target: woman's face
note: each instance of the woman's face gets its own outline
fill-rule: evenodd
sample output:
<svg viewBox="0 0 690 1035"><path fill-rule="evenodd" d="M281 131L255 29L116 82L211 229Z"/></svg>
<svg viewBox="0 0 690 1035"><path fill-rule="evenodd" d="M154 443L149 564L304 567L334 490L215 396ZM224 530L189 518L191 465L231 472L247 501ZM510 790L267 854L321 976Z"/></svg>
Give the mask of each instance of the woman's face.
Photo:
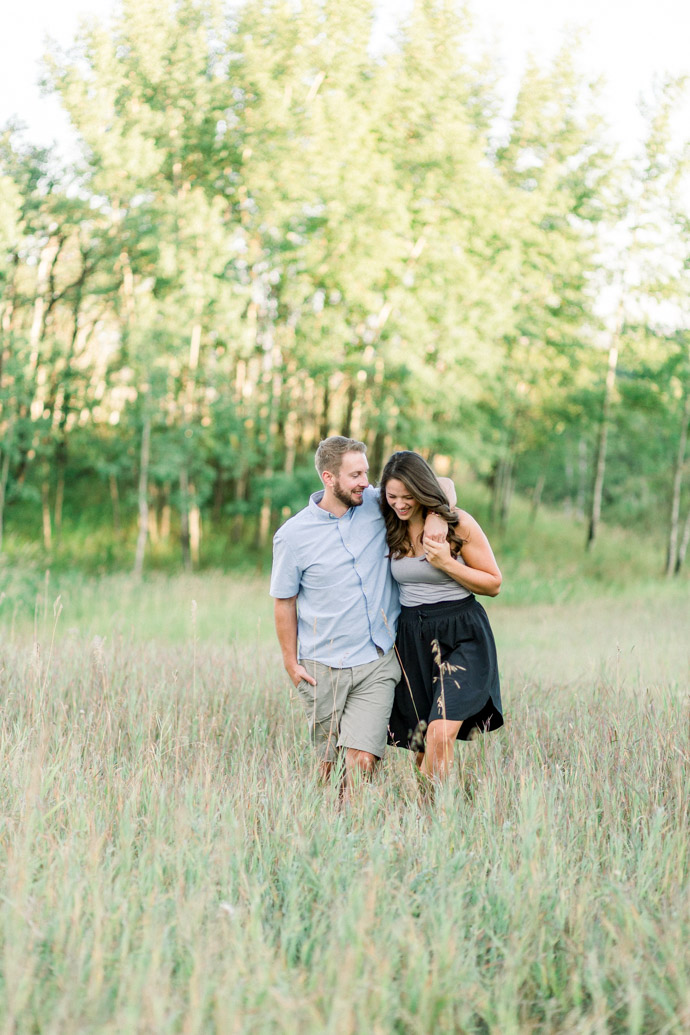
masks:
<svg viewBox="0 0 690 1035"><path fill-rule="evenodd" d="M422 509L421 505L410 492L403 482L397 479L391 479L386 483L385 490L386 500L400 520L407 521L421 514Z"/></svg>

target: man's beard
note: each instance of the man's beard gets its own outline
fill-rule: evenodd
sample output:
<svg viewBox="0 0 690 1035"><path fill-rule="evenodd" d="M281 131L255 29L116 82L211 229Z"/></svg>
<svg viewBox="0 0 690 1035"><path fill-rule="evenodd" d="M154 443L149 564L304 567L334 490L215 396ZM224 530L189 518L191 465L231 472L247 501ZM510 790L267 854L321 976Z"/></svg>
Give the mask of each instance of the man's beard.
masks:
<svg viewBox="0 0 690 1035"><path fill-rule="evenodd" d="M334 480L333 487L333 494L338 501L347 507L360 506L363 502L363 494L360 496L354 497L352 493L342 488L337 478Z"/></svg>

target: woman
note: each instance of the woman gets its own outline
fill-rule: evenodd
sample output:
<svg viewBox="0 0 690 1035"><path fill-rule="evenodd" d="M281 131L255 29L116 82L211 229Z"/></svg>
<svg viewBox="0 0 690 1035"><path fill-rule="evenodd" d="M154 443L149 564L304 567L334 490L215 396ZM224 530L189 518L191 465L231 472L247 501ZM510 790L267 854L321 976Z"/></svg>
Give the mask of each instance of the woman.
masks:
<svg viewBox="0 0 690 1035"><path fill-rule="evenodd" d="M403 451L393 454L385 466L381 480L380 503L386 525L392 574L400 589L401 608L396 643L404 675L397 688L389 727L393 743L415 750L421 771L430 777L444 777L452 761L455 739L468 739L474 729L493 730L503 725L496 647L486 612L473 594L496 596L503 580L487 538L476 520L464 511L451 508L436 476L423 458L414 452ZM446 541L439 543L423 539L424 518L432 510L449 523Z"/></svg>

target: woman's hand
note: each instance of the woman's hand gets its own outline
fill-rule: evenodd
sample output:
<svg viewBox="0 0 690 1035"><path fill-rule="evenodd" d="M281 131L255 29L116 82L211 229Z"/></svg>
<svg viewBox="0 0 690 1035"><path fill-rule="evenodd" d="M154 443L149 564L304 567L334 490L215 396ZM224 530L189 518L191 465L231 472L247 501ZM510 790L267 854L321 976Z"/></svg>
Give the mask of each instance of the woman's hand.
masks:
<svg viewBox="0 0 690 1035"><path fill-rule="evenodd" d="M441 570L447 570L453 559L448 541L439 542L431 539L425 535L423 544L426 557L433 566Z"/></svg>

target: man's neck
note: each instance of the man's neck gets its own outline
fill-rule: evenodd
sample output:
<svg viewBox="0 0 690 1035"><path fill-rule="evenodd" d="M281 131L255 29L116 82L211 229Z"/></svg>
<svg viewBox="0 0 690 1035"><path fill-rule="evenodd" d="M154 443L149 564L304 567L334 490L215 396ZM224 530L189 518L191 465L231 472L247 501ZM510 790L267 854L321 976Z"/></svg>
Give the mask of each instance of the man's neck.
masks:
<svg viewBox="0 0 690 1035"><path fill-rule="evenodd" d="M325 510L332 514L338 518L342 517L350 508L344 504L339 500L326 488L321 500L317 504L320 508Z"/></svg>

